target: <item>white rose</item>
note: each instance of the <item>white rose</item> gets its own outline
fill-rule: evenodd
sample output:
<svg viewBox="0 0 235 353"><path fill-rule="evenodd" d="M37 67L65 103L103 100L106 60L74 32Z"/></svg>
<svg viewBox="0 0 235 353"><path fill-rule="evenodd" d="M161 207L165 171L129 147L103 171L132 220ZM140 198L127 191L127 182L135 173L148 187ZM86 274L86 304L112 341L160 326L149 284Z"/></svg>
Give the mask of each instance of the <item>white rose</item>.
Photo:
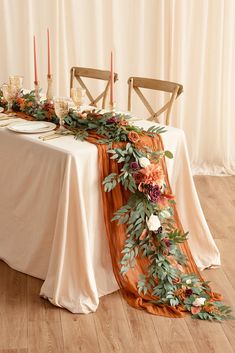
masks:
<svg viewBox="0 0 235 353"><path fill-rule="evenodd" d="M147 221L147 225L149 230L152 231L157 231L161 225L160 221L157 215L154 215L152 214Z"/></svg>
<svg viewBox="0 0 235 353"><path fill-rule="evenodd" d="M192 283L191 279L187 279L186 282L187 286L188 285Z"/></svg>
<svg viewBox="0 0 235 353"><path fill-rule="evenodd" d="M196 298L194 302L193 303L192 302L193 306L199 307L203 305L204 305L204 304L206 300L207 299L200 297L202 298Z"/></svg>
<svg viewBox="0 0 235 353"><path fill-rule="evenodd" d="M151 164L148 158L144 157L142 157L139 159L139 163L142 168L145 168Z"/></svg>

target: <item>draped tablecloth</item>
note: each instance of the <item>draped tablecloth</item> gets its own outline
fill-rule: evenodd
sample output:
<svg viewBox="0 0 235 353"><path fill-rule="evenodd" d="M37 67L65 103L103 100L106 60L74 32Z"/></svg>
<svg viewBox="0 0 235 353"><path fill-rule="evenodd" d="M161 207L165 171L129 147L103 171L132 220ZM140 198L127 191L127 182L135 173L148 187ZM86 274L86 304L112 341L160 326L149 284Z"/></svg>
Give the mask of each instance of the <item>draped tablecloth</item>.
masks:
<svg viewBox="0 0 235 353"><path fill-rule="evenodd" d="M44 280L40 294L56 305L66 308L75 313L88 313L96 310L99 303L99 297L112 292L118 289L112 268L103 216L98 167L98 152L96 146L87 142L76 141L72 136L66 136L45 142L39 140L37 134L30 135L14 133L6 128L0 128L0 258L14 269ZM185 231L189 230L189 245L197 266L202 269L220 264L220 255L209 230L202 211L191 174L185 136L182 130L167 126L167 132L162 135L165 148L173 152L175 158L167 161L169 177L176 199L179 214ZM137 121L137 125L147 128L154 124L146 121Z"/></svg>

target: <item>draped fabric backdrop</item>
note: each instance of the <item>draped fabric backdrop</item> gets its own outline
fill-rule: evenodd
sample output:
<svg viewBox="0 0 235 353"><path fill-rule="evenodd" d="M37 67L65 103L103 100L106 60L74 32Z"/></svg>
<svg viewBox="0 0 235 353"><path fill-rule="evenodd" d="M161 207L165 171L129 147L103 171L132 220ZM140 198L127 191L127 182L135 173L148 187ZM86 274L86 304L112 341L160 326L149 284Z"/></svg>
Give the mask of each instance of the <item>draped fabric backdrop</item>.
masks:
<svg viewBox="0 0 235 353"><path fill-rule="evenodd" d="M10 74L20 74L24 76L24 88L33 88L33 33L37 39L39 79L42 89L46 91L47 54L46 29L50 27L52 54L52 65L55 95L69 95L69 71L72 66L81 66L108 69L110 52L113 48L115 53L115 70L120 75L116 88L116 100L120 109L127 109L127 78L132 75L175 81L183 84L184 92L177 100L173 114L172 125L182 128L186 134L193 171L198 174L235 174L235 91L234 87L235 77L235 0L49 0L0 0L1 19L0 24L0 43L1 47L0 64L0 83L5 82ZM135 112L140 116L148 116L136 100ZM158 104L152 93L150 97L152 102Z"/></svg>

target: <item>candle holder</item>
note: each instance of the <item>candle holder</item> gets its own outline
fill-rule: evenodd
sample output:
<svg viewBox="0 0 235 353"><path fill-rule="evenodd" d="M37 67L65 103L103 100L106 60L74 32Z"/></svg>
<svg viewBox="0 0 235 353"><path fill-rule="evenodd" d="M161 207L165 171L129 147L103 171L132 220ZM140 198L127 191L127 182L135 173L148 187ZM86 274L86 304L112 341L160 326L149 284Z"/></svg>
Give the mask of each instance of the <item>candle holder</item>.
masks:
<svg viewBox="0 0 235 353"><path fill-rule="evenodd" d="M40 101L40 97L39 92L40 88L39 87L39 83L38 81L34 81L35 98L35 100L38 104Z"/></svg>
<svg viewBox="0 0 235 353"><path fill-rule="evenodd" d="M115 114L116 108L115 110L116 106L116 103L115 102L111 103L111 101L108 106L108 110L114 114Z"/></svg>
<svg viewBox="0 0 235 353"><path fill-rule="evenodd" d="M53 98L52 83L53 83L52 76L53 75L47 75L47 83L48 83L46 96L47 102L52 102Z"/></svg>

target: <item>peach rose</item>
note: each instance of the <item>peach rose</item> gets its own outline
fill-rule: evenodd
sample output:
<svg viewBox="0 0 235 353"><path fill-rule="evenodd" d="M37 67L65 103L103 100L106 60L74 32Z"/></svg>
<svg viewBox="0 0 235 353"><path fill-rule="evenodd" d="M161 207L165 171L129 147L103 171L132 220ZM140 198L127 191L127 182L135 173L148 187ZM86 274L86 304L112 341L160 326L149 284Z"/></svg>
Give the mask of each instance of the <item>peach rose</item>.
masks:
<svg viewBox="0 0 235 353"><path fill-rule="evenodd" d="M140 170L140 174L141 172L144 176L144 182L147 184L156 184L160 185L163 183L163 179L164 175L162 168L161 169L160 165L155 164L151 164L145 168Z"/></svg>
<svg viewBox="0 0 235 353"><path fill-rule="evenodd" d="M124 126L125 126L129 125L127 121L125 120L120 120L119 125Z"/></svg>
<svg viewBox="0 0 235 353"><path fill-rule="evenodd" d="M192 306L191 309L192 314L194 315L198 314L201 310L201 307L196 307Z"/></svg>
<svg viewBox="0 0 235 353"><path fill-rule="evenodd" d="M134 131L130 131L128 134L128 138L130 142L135 143L139 141L140 139L140 137L138 133Z"/></svg>

